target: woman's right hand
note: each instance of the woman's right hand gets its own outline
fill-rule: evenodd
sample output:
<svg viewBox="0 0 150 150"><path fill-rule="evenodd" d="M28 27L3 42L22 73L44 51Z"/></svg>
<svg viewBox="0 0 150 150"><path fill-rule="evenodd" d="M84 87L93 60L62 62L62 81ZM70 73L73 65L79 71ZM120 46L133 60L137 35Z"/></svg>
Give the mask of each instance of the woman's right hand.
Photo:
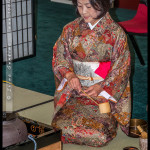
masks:
<svg viewBox="0 0 150 150"><path fill-rule="evenodd" d="M71 88L75 90L80 93L81 91L81 84L78 77L74 74L76 73L70 72L68 73L66 73L65 77L67 80L70 87Z"/></svg>

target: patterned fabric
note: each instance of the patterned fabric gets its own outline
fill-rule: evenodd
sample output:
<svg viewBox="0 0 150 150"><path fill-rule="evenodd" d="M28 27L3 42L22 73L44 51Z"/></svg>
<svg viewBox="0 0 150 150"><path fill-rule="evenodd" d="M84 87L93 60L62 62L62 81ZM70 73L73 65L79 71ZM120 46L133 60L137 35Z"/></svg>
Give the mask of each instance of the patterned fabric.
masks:
<svg viewBox="0 0 150 150"><path fill-rule="evenodd" d="M52 126L57 129L58 128L62 129L62 141L65 143L70 143L83 144L91 146L104 146L116 136L117 124L119 123L122 130L128 135L129 129L129 123L131 115L131 104L130 85L129 81L130 71L130 54L127 42L127 37L123 30L118 24L114 22L108 12L95 27L92 31L82 18L78 18L64 27L61 35L55 44L53 50L53 56L52 65L56 80L60 83L63 79L65 74L72 71L76 72L73 63L73 59L82 62L111 62L110 69L105 79L99 83L107 93L117 100L116 104L115 102L109 101L111 108L111 113L105 114L100 114L98 106L92 101L87 97L81 97L73 90L66 84L64 89L60 91L55 90L54 101L54 105L55 109L54 116L52 122ZM102 103L108 101L107 99L101 96L96 97L91 97L98 103Z"/></svg>

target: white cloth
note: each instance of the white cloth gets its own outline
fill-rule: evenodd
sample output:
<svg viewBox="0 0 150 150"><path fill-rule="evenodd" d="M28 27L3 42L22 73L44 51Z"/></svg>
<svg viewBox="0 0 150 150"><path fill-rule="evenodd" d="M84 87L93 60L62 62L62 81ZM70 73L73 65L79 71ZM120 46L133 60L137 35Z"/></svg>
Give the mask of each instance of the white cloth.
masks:
<svg viewBox="0 0 150 150"><path fill-rule="evenodd" d="M94 28L103 17L99 19L98 22L93 25L90 23L88 23L89 26L91 30Z"/></svg>

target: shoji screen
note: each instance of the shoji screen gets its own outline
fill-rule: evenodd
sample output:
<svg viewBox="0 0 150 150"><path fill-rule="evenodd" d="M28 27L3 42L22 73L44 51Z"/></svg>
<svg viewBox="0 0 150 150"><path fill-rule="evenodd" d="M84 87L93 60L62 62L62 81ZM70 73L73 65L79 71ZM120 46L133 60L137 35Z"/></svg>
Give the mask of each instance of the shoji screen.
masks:
<svg viewBox="0 0 150 150"><path fill-rule="evenodd" d="M34 4L34 0L3 0L2 3L2 10L3 8L2 14L3 18L2 16L2 41L3 51L2 49L3 55L3 62L7 62L8 61L7 58L8 50L10 47L11 45L12 53L12 59L13 61L23 59L28 57L35 56L35 31L35 17ZM12 41L12 44L8 44L11 43Z"/></svg>

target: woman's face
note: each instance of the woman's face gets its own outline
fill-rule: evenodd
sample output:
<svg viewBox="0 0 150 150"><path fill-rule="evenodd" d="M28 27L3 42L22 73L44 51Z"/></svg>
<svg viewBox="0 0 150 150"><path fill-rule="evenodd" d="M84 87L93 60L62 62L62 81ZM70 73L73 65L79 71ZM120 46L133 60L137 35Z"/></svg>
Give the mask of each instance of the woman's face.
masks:
<svg viewBox="0 0 150 150"><path fill-rule="evenodd" d="M100 19L95 19L100 13L100 11L94 9L92 5L90 4L89 0L77 0L77 7L79 12L81 16L82 18L83 16L83 20L84 19L86 23L91 23L93 25Z"/></svg>

